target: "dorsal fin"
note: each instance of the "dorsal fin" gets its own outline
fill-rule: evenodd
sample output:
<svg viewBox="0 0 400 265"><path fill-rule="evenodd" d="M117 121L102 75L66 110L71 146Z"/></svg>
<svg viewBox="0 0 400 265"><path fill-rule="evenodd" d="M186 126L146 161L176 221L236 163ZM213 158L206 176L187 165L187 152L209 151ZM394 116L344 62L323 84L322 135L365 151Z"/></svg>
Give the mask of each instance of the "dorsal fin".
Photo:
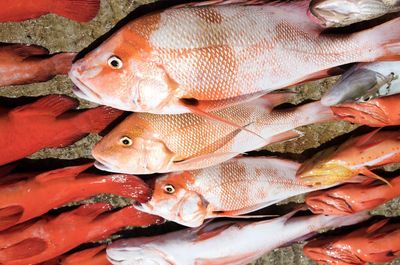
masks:
<svg viewBox="0 0 400 265"><path fill-rule="evenodd" d="M383 181L385 183L390 187L392 187L392 184L385 179L374 173L365 167L359 169L359 173L360 173L366 176Z"/></svg>
<svg viewBox="0 0 400 265"><path fill-rule="evenodd" d="M369 143L369 140L377 133L378 133L381 128L379 128L371 132L361 136L360 137L357 141L356 144L357 147L360 147L365 148L370 147L371 143Z"/></svg>
<svg viewBox="0 0 400 265"><path fill-rule="evenodd" d="M381 228L388 223L389 219L385 219L381 220L373 224L369 227L368 228L366 231L366 233L370 234L373 233Z"/></svg>
<svg viewBox="0 0 400 265"><path fill-rule="evenodd" d="M74 178L81 173L87 169L93 166L93 162L85 164L82 165L67 167L46 172L36 176L35 180L41 183L57 179Z"/></svg>

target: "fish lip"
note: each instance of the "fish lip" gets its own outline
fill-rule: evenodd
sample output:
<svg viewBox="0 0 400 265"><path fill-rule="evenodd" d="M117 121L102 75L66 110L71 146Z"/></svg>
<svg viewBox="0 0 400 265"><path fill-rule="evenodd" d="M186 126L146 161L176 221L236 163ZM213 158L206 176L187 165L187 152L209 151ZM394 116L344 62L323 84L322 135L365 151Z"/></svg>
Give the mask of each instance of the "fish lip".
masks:
<svg viewBox="0 0 400 265"><path fill-rule="evenodd" d="M69 74L69 77L74 84L72 90L75 95L86 100L90 101L94 101L93 97L98 102L101 102L101 96L90 88L90 87L83 83L79 78L74 76L71 71Z"/></svg>

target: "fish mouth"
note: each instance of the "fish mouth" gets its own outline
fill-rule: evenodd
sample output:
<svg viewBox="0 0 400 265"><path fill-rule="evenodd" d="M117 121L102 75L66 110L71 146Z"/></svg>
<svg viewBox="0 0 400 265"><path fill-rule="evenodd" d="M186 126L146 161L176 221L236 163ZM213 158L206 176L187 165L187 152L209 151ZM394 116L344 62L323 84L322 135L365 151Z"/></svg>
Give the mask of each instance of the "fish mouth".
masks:
<svg viewBox="0 0 400 265"><path fill-rule="evenodd" d="M344 199L331 196L329 194L325 197L310 197L306 198L306 203L307 205L314 214L338 215L345 215L354 213L351 206Z"/></svg>
<svg viewBox="0 0 400 265"><path fill-rule="evenodd" d="M74 84L72 88L73 93L78 97L92 102L99 103L101 104L102 100L100 95L94 91L80 80L80 79L76 77L70 71L69 77Z"/></svg>
<svg viewBox="0 0 400 265"><path fill-rule="evenodd" d="M118 167L105 160L101 158L96 158L95 156L96 161L94 162L94 166L99 169L103 171L111 172L115 173L115 172L119 173L128 174L130 173L124 172L122 172L122 171L118 169Z"/></svg>

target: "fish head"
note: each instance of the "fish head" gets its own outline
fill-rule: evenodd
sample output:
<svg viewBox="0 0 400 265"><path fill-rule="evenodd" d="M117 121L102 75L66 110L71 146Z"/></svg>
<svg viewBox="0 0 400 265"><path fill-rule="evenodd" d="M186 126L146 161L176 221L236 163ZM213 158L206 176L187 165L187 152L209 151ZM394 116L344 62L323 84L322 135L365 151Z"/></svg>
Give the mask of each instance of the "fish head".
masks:
<svg viewBox="0 0 400 265"><path fill-rule="evenodd" d="M310 160L304 162L295 175L300 179L300 181L306 185L313 186L313 187L318 186L332 185L349 179L356 175L354 171L350 169L340 160L335 159L335 153L338 147L331 147L315 154Z"/></svg>
<svg viewBox="0 0 400 265"><path fill-rule="evenodd" d="M379 96L379 92L380 84L384 85L381 80L381 75L374 71L368 69L362 68L352 68L341 77L324 95L321 99L321 103L326 106L332 106L347 102L359 102L357 103L367 102L370 100Z"/></svg>
<svg viewBox="0 0 400 265"><path fill-rule="evenodd" d="M206 217L207 203L201 195L194 191L190 190L190 188L194 181L194 179L191 173L184 171L186 172L170 173L156 179L154 183L154 190L151 199L145 203L136 203L135 208L144 212L150 213L189 227L197 227L201 225Z"/></svg>
<svg viewBox="0 0 400 265"><path fill-rule="evenodd" d="M175 84L168 76L160 65L159 60L143 42L141 38L135 38L135 34L126 34L126 31L120 31L113 35L98 47L87 54L82 58L74 62L70 71L69 76L75 85L73 92L79 97L89 101L127 111L144 112L156 112L164 106L171 98L171 89Z"/></svg>
<svg viewBox="0 0 400 265"><path fill-rule="evenodd" d="M148 125L145 121L133 117L137 114L132 114L95 145L92 151L92 155L96 159L95 166L100 169L106 171L130 174L150 174L158 172L163 172L167 171L175 156L173 152L169 149L165 143Z"/></svg>
<svg viewBox="0 0 400 265"><path fill-rule="evenodd" d="M351 201L353 197L348 194L348 190L345 185L337 189L320 191L312 192L306 196L305 201L310 210L315 214L336 215L346 215L351 214L356 212L352 207Z"/></svg>

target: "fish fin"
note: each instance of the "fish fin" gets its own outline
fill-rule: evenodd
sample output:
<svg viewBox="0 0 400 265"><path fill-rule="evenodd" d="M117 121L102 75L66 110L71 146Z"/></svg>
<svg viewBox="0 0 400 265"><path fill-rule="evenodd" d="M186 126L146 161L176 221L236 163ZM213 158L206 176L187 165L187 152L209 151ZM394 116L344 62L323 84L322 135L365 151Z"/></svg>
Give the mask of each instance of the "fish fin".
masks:
<svg viewBox="0 0 400 265"><path fill-rule="evenodd" d="M193 242L196 242L203 241L216 236L218 235L227 229L228 229L233 226L235 226L235 224L234 222L230 222L228 223L222 223L218 225L211 228L211 230L209 226L201 226L201 228L198 228L194 231L196 231L197 237L195 241Z"/></svg>
<svg viewBox="0 0 400 265"><path fill-rule="evenodd" d="M73 59L75 58L76 54L77 53L59 53L54 55L49 59L52 61L53 65L53 75L64 75L68 74L68 73L71 68Z"/></svg>
<svg viewBox="0 0 400 265"><path fill-rule="evenodd" d="M49 50L43 47L36 45L28 45L20 44L16 44L12 46L13 50L14 53L20 57L25 58L31 57L32 56L47 55L49 54Z"/></svg>
<svg viewBox="0 0 400 265"><path fill-rule="evenodd" d="M211 6L219 6L235 4L248 5L257 5L264 4L270 2L269 0L203 0L205 1L195 2L191 2L178 5L177 5L172 8L198 7Z"/></svg>
<svg viewBox="0 0 400 265"><path fill-rule="evenodd" d="M366 233L370 234L375 232L384 226L389 222L389 219L385 219L381 220L373 224L369 227L368 228L366 231Z"/></svg>
<svg viewBox="0 0 400 265"><path fill-rule="evenodd" d="M368 169L366 168L361 168L360 173L366 176L376 179L383 181L385 183L390 187L392 187L392 184L385 179L374 173Z"/></svg>
<svg viewBox="0 0 400 265"><path fill-rule="evenodd" d="M45 251L48 247L46 240L33 236L29 238L20 238L19 242L0 249L0 255L2 260L2 264L8 264L13 261L21 260L29 258L34 256L39 255ZM24 263L19 263L22 264Z"/></svg>
<svg viewBox="0 0 400 265"><path fill-rule="evenodd" d="M52 1L53 5L50 8L50 12L67 18L73 20L80 22L87 22L93 19L97 14L100 8L100 0L56 0Z"/></svg>
<svg viewBox="0 0 400 265"><path fill-rule="evenodd" d="M74 210L68 213L78 216L84 216L89 218L90 219L94 219L98 216L103 213L111 210L113 208L107 203L103 202L99 202L97 203L89 204L85 204Z"/></svg>
<svg viewBox="0 0 400 265"><path fill-rule="evenodd" d="M51 95L44 97L31 104L26 105L13 109L9 114L9 118L18 120L23 117L28 118L26 117L33 118L33 116L43 116L56 117L69 110L77 107L79 103L76 99L67 96L61 95Z"/></svg>
<svg viewBox="0 0 400 265"><path fill-rule="evenodd" d="M0 231L4 230L10 227L15 225L20 219L24 212L24 208L18 205L11 205L13 206L8 206L0 209Z"/></svg>
<svg viewBox="0 0 400 265"><path fill-rule="evenodd" d="M303 84L307 82L313 81L328 77L333 76L339 75L343 73L344 71L342 68L338 67L334 67L332 68L326 69L316 72L315 72L304 77L300 80L298 81L294 84L291 86L297 86Z"/></svg>
<svg viewBox="0 0 400 265"><path fill-rule="evenodd" d="M102 106L87 110L77 115L75 120L77 124L79 129L84 133L99 133L104 130L107 126L124 113L123 111L115 109L110 107L105 106Z"/></svg>
<svg viewBox="0 0 400 265"><path fill-rule="evenodd" d="M268 104L270 109L272 110L273 108L289 101L293 96L297 94L296 92L290 91L284 91L280 92L276 91L273 91L273 92L266 94L260 97L260 99L264 100L266 104Z"/></svg>
<svg viewBox="0 0 400 265"><path fill-rule="evenodd" d="M263 203L257 204L253 206L243 208L235 210L227 211L212 211L208 214L207 215L212 218L223 217L246 218L255 218L268 217L277 216L275 215L255 215L251 216L249 215L243 216L243 214L245 214L259 210L275 203L279 201L277 200L275 201L270 201Z"/></svg>
<svg viewBox="0 0 400 265"><path fill-rule="evenodd" d="M379 129L376 129L371 132L364 135L359 138L355 144L357 147L364 148L368 148L373 146L379 143L379 142L374 143L370 143L369 140L377 133L378 133L381 128L377 128Z"/></svg>
<svg viewBox="0 0 400 265"><path fill-rule="evenodd" d="M84 171L93 166L93 163L88 163L86 164L81 165L77 166L74 166L58 169L43 173L35 177L35 180L41 183L43 183L57 179L74 178Z"/></svg>
<svg viewBox="0 0 400 265"><path fill-rule="evenodd" d="M227 152L225 153L214 153L203 155L198 157L190 158L186 160L178 162L174 162L173 168L174 172L176 170L182 170L195 169L208 167L212 165L218 164L226 161L234 157L240 153L232 152ZM196 166L191 165L191 164L195 164Z"/></svg>
<svg viewBox="0 0 400 265"><path fill-rule="evenodd" d="M99 246L87 249L74 253L70 255L64 259L63 260L61 264L63 265L68 264L81 264L85 262L90 260L96 256L99 255L106 249L107 245L101 245Z"/></svg>
<svg viewBox="0 0 400 265"><path fill-rule="evenodd" d="M279 143L288 141L292 141L304 136L304 133L300 131L293 129L273 136L269 138L268 143L268 144Z"/></svg>

